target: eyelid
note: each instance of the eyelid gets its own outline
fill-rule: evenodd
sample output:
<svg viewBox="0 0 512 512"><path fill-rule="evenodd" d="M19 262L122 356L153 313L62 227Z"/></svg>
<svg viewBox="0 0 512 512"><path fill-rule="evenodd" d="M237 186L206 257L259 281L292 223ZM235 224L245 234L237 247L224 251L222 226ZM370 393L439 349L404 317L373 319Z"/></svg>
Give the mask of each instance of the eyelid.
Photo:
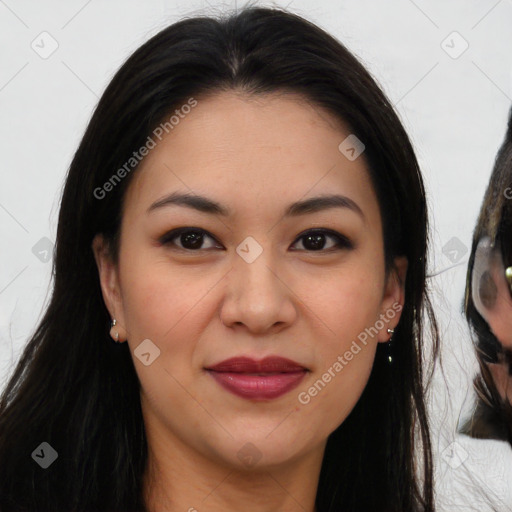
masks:
<svg viewBox="0 0 512 512"><path fill-rule="evenodd" d="M317 233L332 237L338 240L336 246L330 249L325 249L317 251L310 250L305 252L317 253L321 253L342 248L353 249L354 245L352 241L346 236L334 230L320 227L321 228L310 228L300 233L296 238L293 245L306 235L311 234L317 234Z"/></svg>
<svg viewBox="0 0 512 512"><path fill-rule="evenodd" d="M214 240L219 244L220 244L216 238L206 230L205 229L189 226L170 230L157 239L163 245L175 245L171 244L171 240L179 237L181 234L191 232L196 232L202 235L206 235ZM179 248L181 247L176 247L177 249L186 250L190 252L198 252L199 250L195 251Z"/></svg>
<svg viewBox="0 0 512 512"><path fill-rule="evenodd" d="M316 228L309 228L297 235L292 244L292 246L299 242L304 237L308 235L320 234L337 239L335 246L327 249L321 249L317 251L304 249L299 249L299 251L304 251L310 253L325 253L337 250L354 248L354 244L351 239L341 233L331 229L318 227ZM213 239L217 243L221 245L217 239L205 229L191 226L184 227L178 228L169 231L157 239L161 245L169 245L174 246L175 249L190 252L198 252L202 250L211 250L209 249L199 249L195 250L189 249L184 249L171 243L171 240L178 238L181 234L189 232L196 232L204 236L207 236Z"/></svg>

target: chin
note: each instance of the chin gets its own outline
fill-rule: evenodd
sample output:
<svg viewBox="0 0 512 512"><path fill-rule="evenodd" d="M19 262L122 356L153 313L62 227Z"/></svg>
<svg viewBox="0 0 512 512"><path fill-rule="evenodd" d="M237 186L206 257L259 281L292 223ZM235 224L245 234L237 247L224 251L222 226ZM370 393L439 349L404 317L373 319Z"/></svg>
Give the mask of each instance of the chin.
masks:
<svg viewBox="0 0 512 512"><path fill-rule="evenodd" d="M218 453L230 466L233 466L240 470L250 470L252 471L270 468L291 463L308 449L301 444L302 440L289 431L284 431L286 435L276 436L272 438L272 434L268 437L268 433L263 434L257 433L251 434L247 432L242 436L230 439L229 446L225 446L223 453ZM218 452L218 446L214 449Z"/></svg>

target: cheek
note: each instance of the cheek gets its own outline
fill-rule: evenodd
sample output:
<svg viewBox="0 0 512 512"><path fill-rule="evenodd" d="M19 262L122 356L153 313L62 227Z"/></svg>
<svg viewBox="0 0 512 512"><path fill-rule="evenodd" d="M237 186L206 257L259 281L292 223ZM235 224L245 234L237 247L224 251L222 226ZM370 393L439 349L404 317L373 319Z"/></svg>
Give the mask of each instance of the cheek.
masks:
<svg viewBox="0 0 512 512"><path fill-rule="evenodd" d="M317 292L307 292L305 304L318 316L327 329L328 341L325 345L327 352L346 350L345 346L355 339L378 320L380 310L382 293L379 276L375 275L366 277L361 271L355 270L324 282L323 286L319 287Z"/></svg>
<svg viewBox="0 0 512 512"><path fill-rule="evenodd" d="M315 294L309 293L306 305L317 314L321 321L323 335L319 335L316 347L317 363L311 378L298 392L299 401L311 417L322 418L315 424L319 434L330 433L344 421L359 399L368 381L372 370L377 344L377 337L372 329L379 318L381 290L379 286L379 276L375 275L370 278L360 277L365 274L354 270L336 279L332 279Z"/></svg>
<svg viewBox="0 0 512 512"><path fill-rule="evenodd" d="M308 418L316 418L309 422L313 437L325 437L331 434L349 415L360 398L368 382L373 366L376 344L365 344L345 339L339 339L338 350L333 350L326 358L324 366L317 368L315 374L306 387L299 390L298 399Z"/></svg>
<svg viewBox="0 0 512 512"><path fill-rule="evenodd" d="M140 381L145 403L164 421L171 405L173 410L191 410L190 422L195 415L200 416L200 408L191 398L187 390L191 389L195 376L191 369L196 345L194 340L198 339L203 326L199 320L207 316L204 309L207 304L208 291L214 284L211 276L201 279L182 272L170 271L169 261L154 261L147 265L135 258L124 266L121 278L123 285L122 291L125 320L128 332L128 341L137 374ZM147 338L159 348L158 356L147 366L137 358L136 348Z"/></svg>
<svg viewBox="0 0 512 512"><path fill-rule="evenodd" d="M159 260L144 265L144 261L127 263L121 276L124 313L127 328L134 338L149 338L154 337L155 341L163 344L169 337L174 338L176 333L183 329L186 325L190 336L194 335L189 329L198 326L197 322L191 322L191 318L197 315L215 281L212 276L197 276L190 272L176 272L167 261Z"/></svg>

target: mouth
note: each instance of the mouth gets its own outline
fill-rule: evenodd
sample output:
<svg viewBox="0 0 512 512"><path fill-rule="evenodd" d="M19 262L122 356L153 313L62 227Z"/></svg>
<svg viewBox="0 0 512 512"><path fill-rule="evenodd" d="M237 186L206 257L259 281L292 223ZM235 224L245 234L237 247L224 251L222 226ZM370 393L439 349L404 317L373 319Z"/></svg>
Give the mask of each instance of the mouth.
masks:
<svg viewBox="0 0 512 512"><path fill-rule="evenodd" d="M310 370L296 362L285 358L272 356L259 361L244 357L237 357L226 360L205 369L222 388L240 397L251 400L262 401L275 399L287 393L297 386Z"/></svg>

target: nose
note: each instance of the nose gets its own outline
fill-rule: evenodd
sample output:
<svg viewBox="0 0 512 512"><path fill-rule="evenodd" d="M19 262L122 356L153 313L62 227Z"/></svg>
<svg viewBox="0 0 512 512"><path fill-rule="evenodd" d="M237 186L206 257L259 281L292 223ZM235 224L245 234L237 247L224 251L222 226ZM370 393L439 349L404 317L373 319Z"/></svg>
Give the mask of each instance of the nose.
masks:
<svg viewBox="0 0 512 512"><path fill-rule="evenodd" d="M264 250L262 254L250 264L236 254L233 267L226 277L227 281L224 298L220 311L220 318L227 327L245 328L254 334L274 333L285 328L293 323L297 314L295 303L296 294L286 282L286 276L267 255L271 250Z"/></svg>

